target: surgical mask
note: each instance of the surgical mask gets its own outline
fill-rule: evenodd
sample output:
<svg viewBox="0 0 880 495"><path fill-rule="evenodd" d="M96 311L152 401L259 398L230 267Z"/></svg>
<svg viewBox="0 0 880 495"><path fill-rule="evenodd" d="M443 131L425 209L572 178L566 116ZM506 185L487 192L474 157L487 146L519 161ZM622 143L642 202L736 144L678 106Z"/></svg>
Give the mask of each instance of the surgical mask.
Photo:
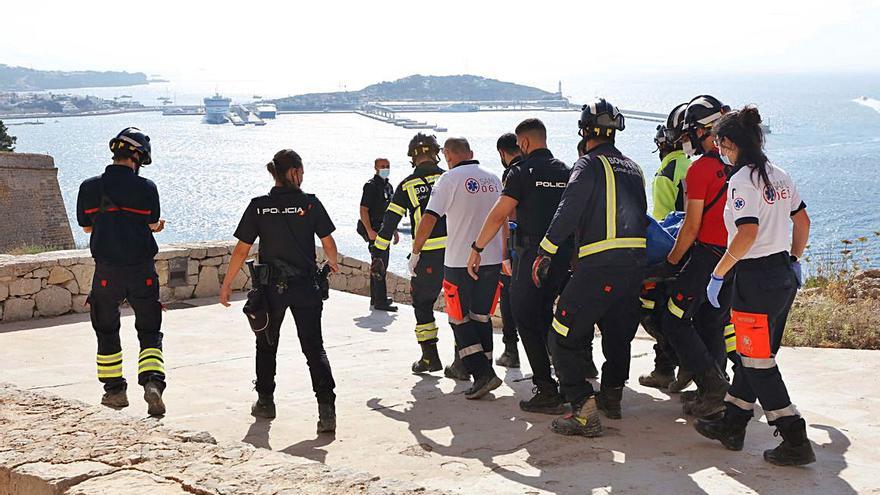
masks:
<svg viewBox="0 0 880 495"><path fill-rule="evenodd" d="M378 170L378 174L381 178L386 179L390 176L390 169L385 168L387 169L380 169Z"/></svg>
<svg viewBox="0 0 880 495"><path fill-rule="evenodd" d="M692 145L690 140L689 139L685 139L682 143L682 149L687 156L690 157L694 156L696 151L694 147Z"/></svg>
<svg viewBox="0 0 880 495"><path fill-rule="evenodd" d="M730 160L726 155L722 154L720 156L721 161L727 166L733 166L733 165Z"/></svg>

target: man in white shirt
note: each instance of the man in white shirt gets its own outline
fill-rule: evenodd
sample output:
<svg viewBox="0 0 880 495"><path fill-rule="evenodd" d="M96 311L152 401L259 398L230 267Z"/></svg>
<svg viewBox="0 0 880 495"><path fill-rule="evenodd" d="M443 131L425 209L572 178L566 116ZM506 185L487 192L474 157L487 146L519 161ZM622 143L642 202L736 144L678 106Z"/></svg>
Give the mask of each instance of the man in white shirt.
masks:
<svg viewBox="0 0 880 495"><path fill-rule="evenodd" d="M442 151L450 169L435 184L423 218L418 227L413 244L410 266L417 264L420 252L436 221L445 216L447 224L447 245L444 261L444 290L447 314L456 339L457 356L474 379L474 384L464 395L469 399L479 399L502 384L492 367L493 339L491 317L500 293L499 283L503 259L503 243L501 235L497 235L481 250L483 262L476 277L471 277L467 270L467 262L483 223L501 193L502 187L499 177L480 166L474 158L468 142L465 138L448 138Z"/></svg>

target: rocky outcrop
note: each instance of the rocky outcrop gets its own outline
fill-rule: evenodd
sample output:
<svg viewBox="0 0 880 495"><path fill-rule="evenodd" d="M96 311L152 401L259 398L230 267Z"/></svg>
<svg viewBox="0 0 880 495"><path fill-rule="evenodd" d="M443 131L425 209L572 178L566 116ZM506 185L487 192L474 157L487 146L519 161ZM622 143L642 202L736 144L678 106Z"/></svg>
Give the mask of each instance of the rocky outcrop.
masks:
<svg viewBox="0 0 880 495"><path fill-rule="evenodd" d="M120 412L48 395L20 390L8 385L0 385L0 495L27 494L50 494L83 495L136 493L153 494L250 495L267 494L440 494L435 491L346 469L332 468L316 462L235 442L216 442L208 433L168 429L155 419L137 419Z"/></svg>

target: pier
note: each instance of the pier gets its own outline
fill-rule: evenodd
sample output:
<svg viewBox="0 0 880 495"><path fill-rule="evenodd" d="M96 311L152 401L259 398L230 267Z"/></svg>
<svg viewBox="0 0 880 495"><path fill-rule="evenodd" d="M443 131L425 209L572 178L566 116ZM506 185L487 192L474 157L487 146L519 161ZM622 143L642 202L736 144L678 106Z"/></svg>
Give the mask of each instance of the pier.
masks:
<svg viewBox="0 0 880 495"><path fill-rule="evenodd" d="M421 129L432 130L436 132L447 132L446 128L436 124L432 124L422 121L417 121L413 119L401 118L397 116L397 110L391 107L381 104L375 103L371 103L361 107L359 110L355 110L354 113L371 119L390 124L406 129Z"/></svg>

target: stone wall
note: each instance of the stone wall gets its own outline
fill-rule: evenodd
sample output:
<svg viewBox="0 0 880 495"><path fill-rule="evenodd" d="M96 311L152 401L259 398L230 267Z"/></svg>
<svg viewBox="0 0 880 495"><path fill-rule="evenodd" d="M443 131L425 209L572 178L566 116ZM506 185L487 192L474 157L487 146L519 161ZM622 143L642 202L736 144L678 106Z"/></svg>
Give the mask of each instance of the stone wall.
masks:
<svg viewBox="0 0 880 495"><path fill-rule="evenodd" d="M57 171L52 157L48 155L0 152L0 224L0 252L6 252L18 248L33 246L61 249L70 249L75 247L74 241L57 179Z"/></svg>
<svg viewBox="0 0 880 495"><path fill-rule="evenodd" d="M31 255L13 256L0 254L0 323L89 311L87 300L94 271L94 262L87 250L64 250ZM205 242L207 243L174 244L162 246L156 257L156 266L159 277L161 300L166 303L195 298L216 297L226 273L235 242ZM339 255L340 272L331 276L331 289L369 296L369 263ZM410 303L409 280L389 273L388 282L388 294L397 302ZM250 289L249 275L245 267L236 275L232 290L239 291ZM442 296L435 307L442 311ZM320 260L324 259L323 251L319 247L318 254Z"/></svg>
<svg viewBox="0 0 880 495"><path fill-rule="evenodd" d="M157 419L137 419L122 412L44 394L19 390L9 385L0 385L0 495L49 494L88 495L113 495L130 493L174 495L196 494L207 495L317 494L338 495L354 493L366 495L390 494L431 495L440 492L343 468L332 468L314 461L237 442L218 442L207 432L176 430L162 426Z"/></svg>

